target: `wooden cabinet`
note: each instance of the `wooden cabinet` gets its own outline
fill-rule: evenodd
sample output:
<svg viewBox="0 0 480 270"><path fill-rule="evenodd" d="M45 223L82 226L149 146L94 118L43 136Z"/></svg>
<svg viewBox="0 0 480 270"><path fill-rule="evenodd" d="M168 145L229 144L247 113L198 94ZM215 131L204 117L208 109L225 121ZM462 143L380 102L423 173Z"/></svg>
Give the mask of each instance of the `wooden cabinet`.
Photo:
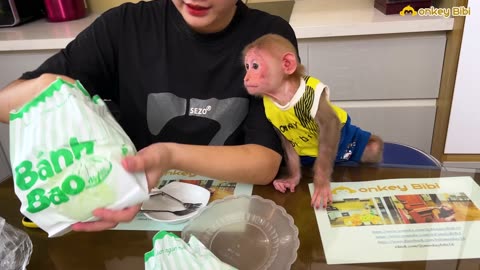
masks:
<svg viewBox="0 0 480 270"><path fill-rule="evenodd" d="M300 56L310 75L318 78L331 88L331 100L337 105L342 107L351 115L353 123L382 137L387 141L399 142L411 145L430 153L436 109L436 100L438 96L446 39L445 32L417 33L326 38L304 39L299 40Z"/></svg>
<svg viewBox="0 0 480 270"><path fill-rule="evenodd" d="M40 51L4 51L0 52L0 63L2 63L1 67L0 78L0 88L2 88L12 81L21 76L24 72L32 70L36 68L47 59L59 50L42 50Z"/></svg>

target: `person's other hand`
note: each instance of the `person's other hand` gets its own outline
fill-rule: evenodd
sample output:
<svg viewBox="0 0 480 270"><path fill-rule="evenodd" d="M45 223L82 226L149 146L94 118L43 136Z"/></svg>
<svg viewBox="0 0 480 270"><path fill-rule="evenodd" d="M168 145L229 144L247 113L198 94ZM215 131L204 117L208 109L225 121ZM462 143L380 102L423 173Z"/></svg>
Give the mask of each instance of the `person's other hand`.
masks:
<svg viewBox="0 0 480 270"><path fill-rule="evenodd" d="M146 147L141 150L134 156L130 156L125 158L122 162L122 164L127 171L132 172L145 172L148 183L148 189L150 190L158 185L159 181L161 177L167 170L171 168L171 152L165 143L157 143Z"/></svg>
<svg viewBox="0 0 480 270"><path fill-rule="evenodd" d="M100 231L109 229L113 228L117 226L119 222L127 222L132 220L136 215L140 209L140 204L135 206L130 207L120 210L111 210L103 208L97 209L93 211L93 215L99 219L98 221L88 222L81 222L73 224L72 229L75 231Z"/></svg>
<svg viewBox="0 0 480 270"><path fill-rule="evenodd" d="M134 156L127 157L122 160L122 164L125 169L130 172L145 172L148 183L148 190L149 190L158 185L159 180L163 173L170 168L171 157L165 144L158 143L149 146L141 150ZM77 223L72 226L72 229L76 231L99 231L113 228L118 225L119 222L127 222L133 220L140 209L140 204L120 210L113 210L102 208L94 210L93 215L99 219L98 221Z"/></svg>

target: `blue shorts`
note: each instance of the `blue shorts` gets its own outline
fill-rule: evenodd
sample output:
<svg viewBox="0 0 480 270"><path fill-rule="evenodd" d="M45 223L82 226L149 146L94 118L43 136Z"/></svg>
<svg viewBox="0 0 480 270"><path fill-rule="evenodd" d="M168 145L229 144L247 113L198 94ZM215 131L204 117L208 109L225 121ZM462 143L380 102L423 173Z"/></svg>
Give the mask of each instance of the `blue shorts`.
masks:
<svg viewBox="0 0 480 270"><path fill-rule="evenodd" d="M341 162L350 161L359 162L361 158L367 144L371 136L371 133L363 130L356 126L351 124L351 120L348 115L347 121L342 128L341 133L337 154L335 161L337 163ZM315 157L305 156L300 156L301 164L305 166L312 166L315 160Z"/></svg>

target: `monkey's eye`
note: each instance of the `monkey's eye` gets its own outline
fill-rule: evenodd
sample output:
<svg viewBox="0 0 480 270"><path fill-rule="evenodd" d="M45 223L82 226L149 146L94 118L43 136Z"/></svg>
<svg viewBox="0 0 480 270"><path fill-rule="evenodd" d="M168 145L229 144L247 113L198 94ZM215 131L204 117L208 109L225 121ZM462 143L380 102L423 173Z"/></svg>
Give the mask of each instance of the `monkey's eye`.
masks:
<svg viewBox="0 0 480 270"><path fill-rule="evenodd" d="M253 63L253 67L252 65L253 69L255 69L255 70L259 68L259 65L257 63Z"/></svg>
<svg viewBox="0 0 480 270"><path fill-rule="evenodd" d="M245 64L245 67L248 71L249 67L249 64Z"/></svg>

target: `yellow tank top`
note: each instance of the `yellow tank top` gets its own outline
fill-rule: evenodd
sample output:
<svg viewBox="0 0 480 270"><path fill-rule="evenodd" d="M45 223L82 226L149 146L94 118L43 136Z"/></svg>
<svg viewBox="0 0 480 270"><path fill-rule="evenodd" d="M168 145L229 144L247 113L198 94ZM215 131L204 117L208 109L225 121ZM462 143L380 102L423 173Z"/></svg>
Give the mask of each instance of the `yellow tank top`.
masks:
<svg viewBox="0 0 480 270"><path fill-rule="evenodd" d="M327 98L329 98L329 91L328 87L315 78L307 76L302 80L299 88L295 96L300 95L301 96L294 104L290 104L286 107L282 107L267 97L263 97L263 101L267 118L279 131L284 136L290 141L298 155L305 156L317 157L318 153L318 136L319 130L314 118L317 111L320 98L323 91L327 91ZM330 104L336 113L342 125L346 123L348 115L343 109L332 104Z"/></svg>

